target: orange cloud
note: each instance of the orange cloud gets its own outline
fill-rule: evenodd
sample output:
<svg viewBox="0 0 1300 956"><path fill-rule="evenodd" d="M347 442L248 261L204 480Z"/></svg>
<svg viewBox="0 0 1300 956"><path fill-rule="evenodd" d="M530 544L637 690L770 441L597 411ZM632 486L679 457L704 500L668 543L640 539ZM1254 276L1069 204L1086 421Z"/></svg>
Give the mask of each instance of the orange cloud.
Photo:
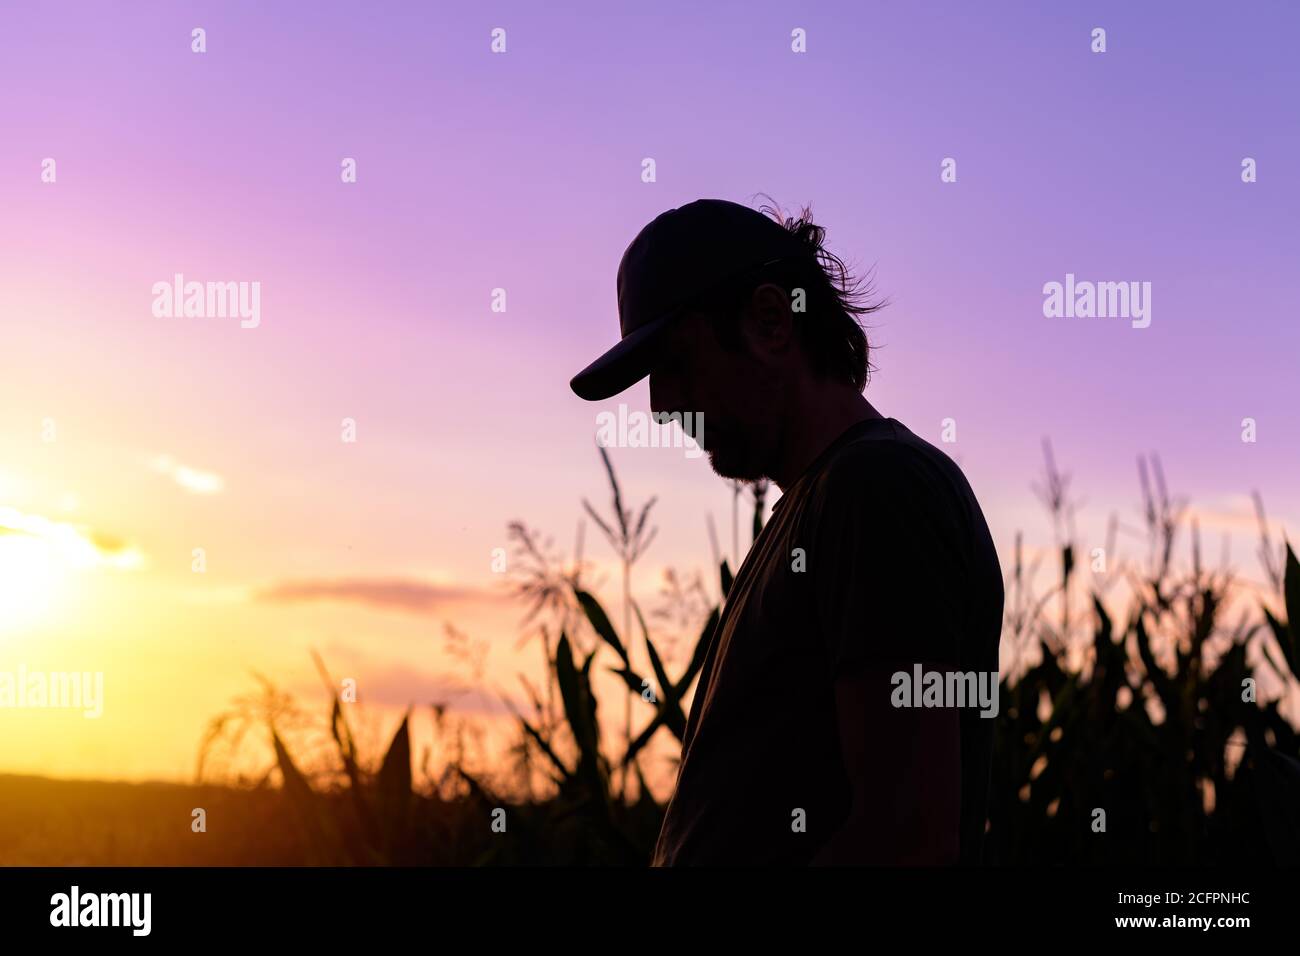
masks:
<svg viewBox="0 0 1300 956"><path fill-rule="evenodd" d="M392 666L372 670L364 666L358 666L339 672L334 676L355 678L359 704L401 708L434 704L448 705L457 712L508 716L511 712L509 706L495 693L481 687L471 685L453 676L428 673L402 666ZM305 683L297 689L304 697L319 689L319 684ZM519 701L511 700L511 704L520 709Z"/></svg>
<svg viewBox="0 0 1300 956"><path fill-rule="evenodd" d="M388 578L346 578L287 581L278 583L255 593L258 600L281 604L290 604L332 601L357 604L421 615L432 614L444 605L476 596L480 593L469 588L436 584L416 579Z"/></svg>

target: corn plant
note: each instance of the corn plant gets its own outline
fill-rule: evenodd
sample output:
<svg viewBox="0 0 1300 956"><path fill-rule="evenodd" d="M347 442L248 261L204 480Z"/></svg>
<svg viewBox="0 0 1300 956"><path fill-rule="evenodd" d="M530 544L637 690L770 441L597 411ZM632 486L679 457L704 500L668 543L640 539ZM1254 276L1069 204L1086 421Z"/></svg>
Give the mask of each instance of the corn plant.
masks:
<svg viewBox="0 0 1300 956"><path fill-rule="evenodd" d="M1183 574L1174 570L1175 539L1181 528L1181 505L1168 496L1157 463L1140 469L1150 547L1147 568L1130 572L1131 607L1118 623L1096 590L1089 598L1090 639L1083 665L1072 660L1069 628L1073 541L1062 540L1059 619L1048 621L1044 602L1027 599L1018 549L1007 593L1015 632L1037 643L1038 663L1003 680L991 785L988 857L992 862L1166 864L1300 861L1300 736L1279 711L1279 699L1259 702L1247 651L1254 640L1288 689L1300 674L1300 647L1295 627L1264 611L1284 661L1276 662L1250 614L1226 621L1235 581L1229 572L1209 572L1201 565L1199 534L1192 524L1192 568ZM1287 621L1300 621L1300 566L1287 546L1285 597Z"/></svg>
<svg viewBox="0 0 1300 956"><path fill-rule="evenodd" d="M624 505L622 492L609 455L604 446L597 445L611 487L613 519L607 522L585 498L582 506L595 522L619 557L622 567L622 591L625 633L629 631L632 611L631 582L632 568L653 540L658 529L647 525L647 519L656 500L653 496L642 506L638 514ZM625 740L631 741L632 702L629 696L625 708ZM628 774L624 767L622 791L627 794Z"/></svg>
<svg viewBox="0 0 1300 956"><path fill-rule="evenodd" d="M620 636L597 598L578 587L573 593L591 627L620 663L608 669L620 677L627 689L627 700L640 700L652 710L647 723L617 758L605 756L592 673L599 646L577 662L567 633L560 636L555 655L554 678L561 694L566 730L577 756L566 761L555 735L515 712L521 729L543 757L557 790L553 814L561 820L578 819L586 828L586 838L596 841L620 862L645 863L657 832L662 810L651 795L636 757L661 728L681 741L687 723L682 703L699 672L720 613L717 606L711 611L684 672L675 679L669 675L654 644L639 606L632 604L654 677L654 683L634 671L626 642ZM639 798L630 804L610 783L615 772L637 776ZM725 588L730 584L730 573L724 563L721 573Z"/></svg>
<svg viewBox="0 0 1300 956"><path fill-rule="evenodd" d="M341 810L339 796L317 793L296 765L273 724L268 728L285 792L309 852L309 862L325 864L390 864L410 861L413 794L408 714L404 716L387 749L377 774L366 775L360 767L356 745L338 694L319 657L314 655L331 697L330 728L347 781L346 812Z"/></svg>

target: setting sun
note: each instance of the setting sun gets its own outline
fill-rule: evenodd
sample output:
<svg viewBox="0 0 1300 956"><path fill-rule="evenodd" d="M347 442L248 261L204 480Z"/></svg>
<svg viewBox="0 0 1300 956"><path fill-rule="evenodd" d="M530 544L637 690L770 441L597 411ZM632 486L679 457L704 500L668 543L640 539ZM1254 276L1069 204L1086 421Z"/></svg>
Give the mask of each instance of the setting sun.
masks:
<svg viewBox="0 0 1300 956"><path fill-rule="evenodd" d="M43 622L63 595L69 571L101 567L127 569L140 566L141 558L136 550L104 533L22 512L12 507L0 507L0 633L8 633Z"/></svg>
<svg viewBox="0 0 1300 956"><path fill-rule="evenodd" d="M0 528L0 635L25 627L38 621L55 602L67 569L52 543L35 536L5 528Z"/></svg>

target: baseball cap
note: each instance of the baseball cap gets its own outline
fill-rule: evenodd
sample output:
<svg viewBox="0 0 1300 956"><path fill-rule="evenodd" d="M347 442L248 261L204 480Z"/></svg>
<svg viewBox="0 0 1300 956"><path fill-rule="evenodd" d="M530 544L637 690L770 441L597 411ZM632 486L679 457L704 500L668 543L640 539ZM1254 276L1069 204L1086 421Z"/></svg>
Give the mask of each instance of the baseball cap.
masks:
<svg viewBox="0 0 1300 956"><path fill-rule="evenodd" d="M631 386L652 372L664 331L673 319L701 295L753 269L788 258L811 257L810 251L801 241L769 216L743 205L721 199L701 199L662 213L641 230L622 256L616 279L621 340L571 379L570 386L579 397L591 401L607 399Z"/></svg>

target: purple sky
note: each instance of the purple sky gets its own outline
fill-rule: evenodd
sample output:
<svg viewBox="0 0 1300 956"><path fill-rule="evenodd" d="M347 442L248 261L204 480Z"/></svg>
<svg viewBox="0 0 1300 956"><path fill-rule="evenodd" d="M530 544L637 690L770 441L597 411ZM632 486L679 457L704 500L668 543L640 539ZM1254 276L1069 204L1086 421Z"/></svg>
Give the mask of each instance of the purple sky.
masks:
<svg viewBox="0 0 1300 956"><path fill-rule="evenodd" d="M158 588L192 595L191 547L216 553L206 588L255 591L326 579L432 579L449 588L491 589L488 556L515 517L571 540L583 496L607 501L592 438L597 411L647 403L644 385L597 407L573 397L567 379L618 336L613 276L626 243L656 213L702 196L812 206L834 252L875 275L893 305L873 318L873 403L937 444L943 418L956 419L958 442L943 447L967 469L1005 557L1016 528L1045 545L1051 532L1030 492L1047 435L1085 502L1085 534L1116 510L1135 523L1137 454L1159 451L1172 484L1234 535L1233 559L1254 570L1246 494L1259 488L1276 520L1300 527L1300 404L1297 400L1300 176L1299 61L1293 53L1300 13L1290 2L1008 4L677 3L647 5L311 4L310 13L262 3L7 4L0 7L0 304L7 362L0 378L0 504L105 529L140 548ZM639 586L652 593L662 566L703 567L710 511L726 538L730 496L704 463L670 451L617 449L614 458L632 498L657 494L660 531ZM180 271L190 279L261 282L261 326L247 330L231 319L155 319L150 287ZM1044 318L1042 285L1065 278L1152 283L1152 322ZM253 617L239 626L295 636L263 661L267 641L253 635L194 713L229 695L250 663L310 670L304 649L318 620ZM139 463L161 453L223 478L219 495L188 495ZM385 669L411 652L397 637L357 665ZM217 643L237 619L211 612L204 638ZM91 638L48 629L42 639L85 650ZM465 613L488 629L513 622L498 609ZM587 553L601 563L612 557L590 527ZM357 444L338 441L342 418L357 420ZM342 158L357 159L358 183L340 182ZM492 28L507 30L507 53L489 52ZM190 52L192 28L207 29L207 53ZM1107 29L1107 53L1090 52L1092 28ZM1241 182L1242 158L1258 161L1258 183ZM1241 442L1242 418L1258 420L1258 442ZM957 159L958 182L939 181L944 157ZM494 287L507 289L508 312L489 310ZM60 425L55 446L39 441L46 418ZM795 27L807 30L807 54L790 52ZM57 183L40 182L44 158L57 160ZM656 159L657 182L641 182L642 158Z"/></svg>

